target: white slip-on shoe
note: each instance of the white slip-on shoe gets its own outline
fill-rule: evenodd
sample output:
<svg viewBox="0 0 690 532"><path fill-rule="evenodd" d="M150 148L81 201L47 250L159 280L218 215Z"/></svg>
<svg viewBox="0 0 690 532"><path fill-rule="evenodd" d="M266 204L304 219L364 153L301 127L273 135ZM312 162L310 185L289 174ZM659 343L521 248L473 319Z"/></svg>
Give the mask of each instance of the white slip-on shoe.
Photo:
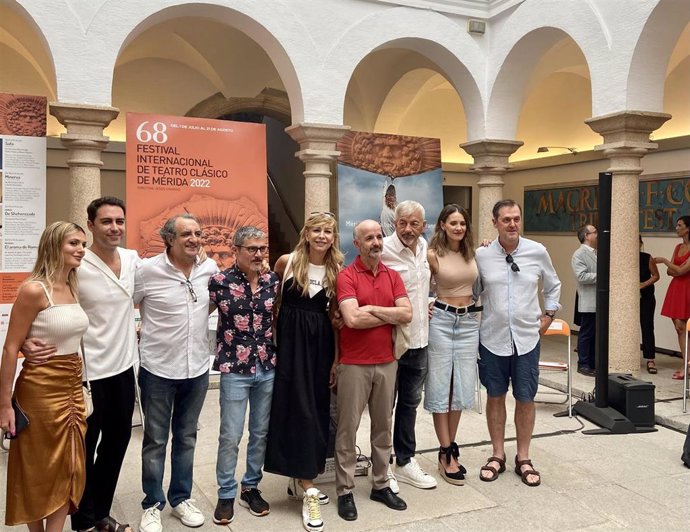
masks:
<svg viewBox="0 0 690 532"><path fill-rule="evenodd" d="M160 514L160 510L158 509L159 503L156 503L153 507L147 508L144 512L141 519L139 527L139 532L162 532L162 526Z"/></svg>
<svg viewBox="0 0 690 532"><path fill-rule="evenodd" d="M396 466L395 475L398 481L422 489L431 489L436 487L437 483L436 479L421 468L415 458L411 458L407 464L403 466Z"/></svg>
<svg viewBox="0 0 690 532"><path fill-rule="evenodd" d="M202 526L204 523L204 517L201 511L192 504L194 502L191 498L183 501L172 509L172 514L180 520L186 527L196 528Z"/></svg>
<svg viewBox="0 0 690 532"><path fill-rule="evenodd" d="M397 480L394 474L393 474L391 466L389 464L387 472L387 479L389 482L389 486L392 492L397 495L400 491L399 485Z"/></svg>

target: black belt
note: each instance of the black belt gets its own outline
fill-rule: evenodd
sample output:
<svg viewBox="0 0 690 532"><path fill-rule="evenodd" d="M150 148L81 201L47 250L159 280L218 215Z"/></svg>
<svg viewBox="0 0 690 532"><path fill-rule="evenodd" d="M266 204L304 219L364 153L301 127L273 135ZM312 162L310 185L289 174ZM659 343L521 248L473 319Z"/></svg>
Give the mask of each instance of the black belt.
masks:
<svg viewBox="0 0 690 532"><path fill-rule="evenodd" d="M434 302L434 306L443 310L454 313L459 315L463 315L469 313L473 313L482 311L484 307L471 304L473 305L462 307L458 307L447 304L437 300Z"/></svg>

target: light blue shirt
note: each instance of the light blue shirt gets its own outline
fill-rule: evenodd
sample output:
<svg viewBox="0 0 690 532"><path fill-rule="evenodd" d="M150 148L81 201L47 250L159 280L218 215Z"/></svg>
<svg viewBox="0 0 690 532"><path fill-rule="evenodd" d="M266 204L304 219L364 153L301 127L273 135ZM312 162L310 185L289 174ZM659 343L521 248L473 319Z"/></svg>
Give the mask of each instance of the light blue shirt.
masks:
<svg viewBox="0 0 690 532"><path fill-rule="evenodd" d="M482 319L480 327L480 342L491 352L500 356L509 356L513 354L513 343L519 356L528 353L534 349L539 341L540 317L542 313L539 301L539 284L542 280L544 304L546 310L555 311L560 308L559 300L561 284L546 248L542 244L520 236L517 248L511 254L520 271L514 272L506 259L507 254L496 238L488 247L479 248L476 252L476 260L479 270L479 282L476 291L481 296L483 308Z"/></svg>

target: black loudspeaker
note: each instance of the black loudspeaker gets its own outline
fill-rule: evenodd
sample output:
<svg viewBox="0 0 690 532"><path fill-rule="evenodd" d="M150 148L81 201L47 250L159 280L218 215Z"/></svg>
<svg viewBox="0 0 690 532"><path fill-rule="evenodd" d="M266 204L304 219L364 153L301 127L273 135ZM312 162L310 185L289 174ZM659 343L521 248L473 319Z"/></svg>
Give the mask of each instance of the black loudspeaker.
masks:
<svg viewBox="0 0 690 532"><path fill-rule="evenodd" d="M608 399L609 405L624 415L637 427L654 427L655 422L654 395L655 387L653 383L636 379L629 374L616 373L608 375Z"/></svg>

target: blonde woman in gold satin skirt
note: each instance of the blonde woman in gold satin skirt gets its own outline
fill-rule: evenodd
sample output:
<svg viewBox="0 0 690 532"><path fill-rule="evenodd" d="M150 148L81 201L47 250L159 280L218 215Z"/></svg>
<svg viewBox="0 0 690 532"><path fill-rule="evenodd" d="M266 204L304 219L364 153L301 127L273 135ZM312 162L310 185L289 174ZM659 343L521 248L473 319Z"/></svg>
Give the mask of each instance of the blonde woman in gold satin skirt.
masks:
<svg viewBox="0 0 690 532"><path fill-rule="evenodd" d="M7 477L6 525L26 524L31 532L61 532L68 514L75 512L85 486L85 465L84 438L86 429L85 410L82 392L82 363L78 351L81 338L88 326L88 318L77 302L77 271L84 253L86 241L83 229L70 222L55 222L46 228L40 239L37 260L31 275L20 288L12 310L0 368L0 430L12 439L9 453ZM56 352L47 362L40 364L25 363L12 391L19 350L27 337L39 337L57 346ZM12 397L30 421L28 425L18 434Z"/></svg>

